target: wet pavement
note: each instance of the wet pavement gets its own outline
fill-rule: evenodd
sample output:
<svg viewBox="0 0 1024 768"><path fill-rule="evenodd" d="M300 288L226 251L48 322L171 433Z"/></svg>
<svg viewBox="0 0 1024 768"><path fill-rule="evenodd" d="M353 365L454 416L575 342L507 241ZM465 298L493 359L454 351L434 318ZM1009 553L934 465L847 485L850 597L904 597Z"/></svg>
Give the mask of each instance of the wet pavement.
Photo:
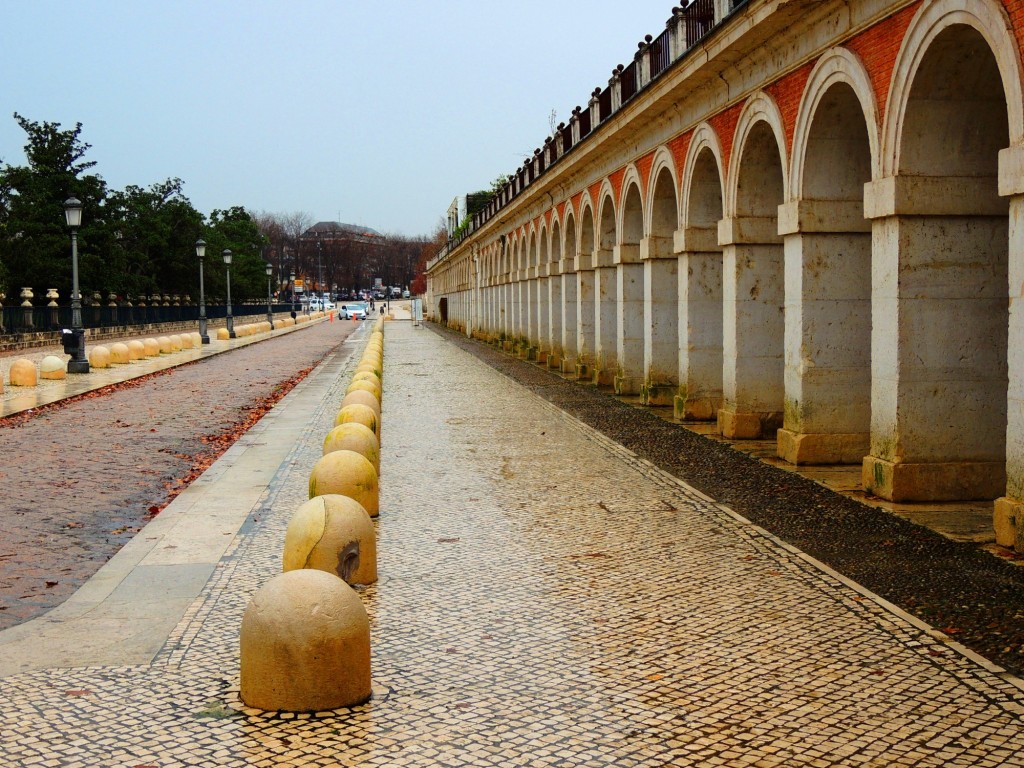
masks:
<svg viewBox="0 0 1024 768"><path fill-rule="evenodd" d="M120 766L602 766L1024 766L1024 686L1021 681L687 484L481 362L447 336L397 321L387 324L378 561L380 582L360 592L371 619L374 697L352 709L298 715L251 710L238 701L238 628L248 597L279 570L284 530L291 513L306 497L306 483L359 354L359 336L333 353L232 449L98 574L110 596L90 581L93 602L74 596L58 611L0 634L1 765ZM162 591L181 613L160 636L119 651L116 639L131 636L129 603ZM102 634L111 642L80 651L60 641L91 621L89 638ZM182 579L156 580L153 573L201 574L191 599ZM218 541L192 557L179 554L194 540Z"/></svg>

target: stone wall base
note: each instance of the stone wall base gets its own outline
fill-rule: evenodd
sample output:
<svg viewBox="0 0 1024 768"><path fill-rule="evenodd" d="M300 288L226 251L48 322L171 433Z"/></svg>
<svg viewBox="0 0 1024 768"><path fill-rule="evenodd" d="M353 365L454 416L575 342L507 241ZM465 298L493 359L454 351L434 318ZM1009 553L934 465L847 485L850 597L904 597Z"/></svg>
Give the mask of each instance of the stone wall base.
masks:
<svg viewBox="0 0 1024 768"><path fill-rule="evenodd" d="M1024 553L1024 502L1010 497L1002 497L995 500L993 520L997 545L1013 548L1018 552Z"/></svg>
<svg viewBox="0 0 1024 768"><path fill-rule="evenodd" d="M561 370L562 362L562 358L556 353L548 353L546 363L549 369Z"/></svg>
<svg viewBox="0 0 1024 768"><path fill-rule="evenodd" d="M614 369L607 369L596 367L593 369L594 375L594 383L600 386L605 386L609 387L614 386L615 378L616 374Z"/></svg>
<svg viewBox="0 0 1024 768"><path fill-rule="evenodd" d="M634 377L616 374L613 379L613 383L615 394L620 395L635 395L640 394L643 387L643 379L638 377Z"/></svg>
<svg viewBox="0 0 1024 768"><path fill-rule="evenodd" d="M655 406L674 406L674 402L678 386L665 384L651 384L643 386L641 393L642 400L646 405Z"/></svg>
<svg viewBox="0 0 1024 768"><path fill-rule="evenodd" d="M715 421L721 404L718 399L704 398L691 398L685 395L676 395L674 399L674 419L688 421Z"/></svg>
<svg viewBox="0 0 1024 768"><path fill-rule="evenodd" d="M751 439L774 438L777 430L781 427L783 415L781 412L739 412L722 407L718 412L718 432L727 439Z"/></svg>
<svg viewBox="0 0 1024 768"><path fill-rule="evenodd" d="M868 433L841 433L837 434L815 433L799 433L783 428L777 432L777 456L792 464L801 465L812 464L859 464L870 451L870 437Z"/></svg>
<svg viewBox="0 0 1024 768"><path fill-rule="evenodd" d="M911 501L946 501L995 499L1005 492L1006 481L1005 462L970 462L896 463L873 456L865 456L862 465L862 483L865 491L881 498L894 502Z"/></svg>
<svg viewBox="0 0 1024 768"><path fill-rule="evenodd" d="M591 380L593 375L593 369L586 363L580 363L575 364L575 373L577 378L580 382Z"/></svg>

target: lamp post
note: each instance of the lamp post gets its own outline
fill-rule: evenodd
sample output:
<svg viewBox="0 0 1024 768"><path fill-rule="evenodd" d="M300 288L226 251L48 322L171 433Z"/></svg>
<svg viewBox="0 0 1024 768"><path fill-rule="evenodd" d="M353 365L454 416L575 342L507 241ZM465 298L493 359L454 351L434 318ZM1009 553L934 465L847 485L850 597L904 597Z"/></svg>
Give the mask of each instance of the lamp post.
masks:
<svg viewBox="0 0 1024 768"><path fill-rule="evenodd" d="M230 267L232 260L232 253L230 249L223 249L222 256L226 269L226 275L227 279L226 283L227 291L226 322L229 338L234 339L236 335L233 329L233 322L230 283Z"/></svg>
<svg viewBox="0 0 1024 768"><path fill-rule="evenodd" d="M81 226L83 205L76 197L70 197L64 202L66 222L71 231L72 247L72 292L71 296L72 318L72 327L70 333L65 336L64 343L65 352L71 355L67 365L67 373L88 373L90 369L89 363L85 353L84 330L82 322L81 299L79 288L77 248L77 229Z"/></svg>
<svg viewBox="0 0 1024 768"><path fill-rule="evenodd" d="M202 344L210 344L208 333L205 303L204 282L204 261L206 246L206 242L199 238L194 245L199 262L199 287L200 291L199 304L199 330Z"/></svg>
<svg viewBox="0 0 1024 768"><path fill-rule="evenodd" d="M292 298L292 310L291 315L294 321L297 314L296 296L295 283L295 273L293 269L290 273L290 282Z"/></svg>
<svg viewBox="0 0 1024 768"><path fill-rule="evenodd" d="M324 304L323 295L322 257L322 242L319 236L317 240L318 262L318 287L320 294L321 301L320 302L322 309Z"/></svg>
<svg viewBox="0 0 1024 768"><path fill-rule="evenodd" d="M271 303L272 299L271 290L271 279L273 271L273 265L269 262L265 264L265 270L267 278L267 319L271 326L272 331L273 329L273 313Z"/></svg>

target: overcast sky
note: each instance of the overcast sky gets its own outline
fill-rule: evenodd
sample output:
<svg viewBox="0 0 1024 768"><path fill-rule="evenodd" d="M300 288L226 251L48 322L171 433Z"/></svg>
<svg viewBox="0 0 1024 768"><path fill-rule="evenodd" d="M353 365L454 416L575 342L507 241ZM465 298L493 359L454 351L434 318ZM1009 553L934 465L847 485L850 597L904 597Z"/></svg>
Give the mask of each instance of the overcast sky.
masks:
<svg viewBox="0 0 1024 768"><path fill-rule="evenodd" d="M15 111L34 121L81 122L95 168L111 187L146 186L170 177L183 178L187 195L200 212L242 204L253 211L306 212L313 218L365 225L386 233L422 234L433 230L456 195L487 187L497 175L514 171L548 134L551 110L563 122L597 85L605 86L615 64L628 64L645 34L659 35L671 13L672 0L428 0L383 2L372 0L60 0L0 0L0 161L22 165L25 135L11 117Z"/></svg>

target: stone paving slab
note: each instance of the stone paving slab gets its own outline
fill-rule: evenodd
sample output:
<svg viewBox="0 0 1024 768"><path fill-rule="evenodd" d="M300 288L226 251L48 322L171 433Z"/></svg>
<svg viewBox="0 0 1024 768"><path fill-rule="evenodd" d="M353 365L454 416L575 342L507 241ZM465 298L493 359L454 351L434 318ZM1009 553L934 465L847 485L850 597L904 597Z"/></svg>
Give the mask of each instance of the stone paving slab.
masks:
<svg viewBox="0 0 1024 768"><path fill-rule="evenodd" d="M279 569L284 530L291 512L305 499L308 474L343 393L354 358L333 377L317 376L320 398L301 417L283 400L276 417L292 423L296 438L225 550L207 583L151 662L116 666L61 665L6 677L0 692L0 765L123 766L570 766L1024 766L1024 691L1018 681L954 648L921 625L533 395L426 329L395 322L386 328L381 515L378 521L380 582L361 591L372 622L374 698L358 708L311 714L269 713L245 708L238 700L238 625L248 597Z"/></svg>

